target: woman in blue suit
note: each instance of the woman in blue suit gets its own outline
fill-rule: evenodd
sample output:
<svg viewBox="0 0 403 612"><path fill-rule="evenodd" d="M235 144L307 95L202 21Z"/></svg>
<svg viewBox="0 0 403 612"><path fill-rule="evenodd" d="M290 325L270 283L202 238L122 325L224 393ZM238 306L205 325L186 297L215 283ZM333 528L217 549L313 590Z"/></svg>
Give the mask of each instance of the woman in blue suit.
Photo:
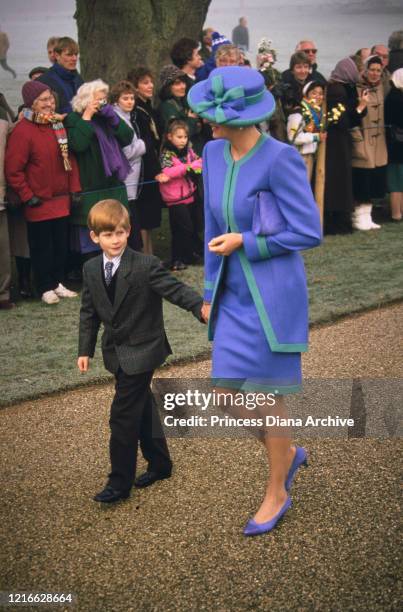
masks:
<svg viewBox="0 0 403 612"><path fill-rule="evenodd" d="M206 237L205 268L205 314L209 314L209 338L214 341L212 357L212 376L221 387L247 391L271 392L276 399L275 415L285 416L284 395L299 390L301 383L301 352L308 350L308 302L304 265L298 251L319 246L321 239L320 219L301 157L295 149L259 132L255 125L268 118L275 108L274 99L265 87L263 78L257 71L240 67L226 67L213 70L207 79L193 86L188 95L189 105L197 114L211 122L214 140L205 146L203 157ZM255 535L272 530L291 505L289 492L296 470L303 464L307 465L307 454L304 448L292 446L290 437L282 435L274 436L265 434L262 438L266 447L270 471L265 498L254 517L244 528L244 535Z"/></svg>

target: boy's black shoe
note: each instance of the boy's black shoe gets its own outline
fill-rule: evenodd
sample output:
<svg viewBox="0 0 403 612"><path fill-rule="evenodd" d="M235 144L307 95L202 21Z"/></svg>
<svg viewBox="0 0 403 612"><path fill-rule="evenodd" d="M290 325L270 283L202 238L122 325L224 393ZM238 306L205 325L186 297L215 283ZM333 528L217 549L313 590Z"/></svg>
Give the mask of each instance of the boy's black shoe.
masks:
<svg viewBox="0 0 403 612"><path fill-rule="evenodd" d="M94 501L105 503L113 503L123 499L127 499L130 495L130 491L123 491L115 489L108 484L103 490L94 496Z"/></svg>
<svg viewBox="0 0 403 612"><path fill-rule="evenodd" d="M171 271L180 271L185 270L187 269L187 265L183 262L179 260L175 260L171 265L170 268Z"/></svg>
<svg viewBox="0 0 403 612"><path fill-rule="evenodd" d="M156 481L166 479L171 477L171 472L161 474L156 472L151 471L147 471L140 476L134 481L134 486L138 488L144 488L149 486L155 483Z"/></svg>

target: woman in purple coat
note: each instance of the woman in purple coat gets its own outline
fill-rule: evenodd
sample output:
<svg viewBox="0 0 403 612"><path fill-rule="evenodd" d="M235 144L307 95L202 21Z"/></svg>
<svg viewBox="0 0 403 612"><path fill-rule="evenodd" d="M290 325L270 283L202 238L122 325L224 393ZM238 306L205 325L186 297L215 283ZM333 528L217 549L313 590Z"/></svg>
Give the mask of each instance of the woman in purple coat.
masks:
<svg viewBox="0 0 403 612"><path fill-rule="evenodd" d="M215 140L205 146L203 157L206 231L205 272L205 314L209 314L209 337L213 340L212 377L221 388L271 392L275 398L275 416L285 416L283 395L297 391L301 383L301 352L307 351L308 331L308 303L304 265L298 251L318 246L322 238L318 211L307 178L304 164L296 149L258 132L255 125L268 118L275 108L274 98L266 89L261 74L249 68L226 67L213 70L207 79L193 86L188 95L189 104L196 113L211 122ZM246 524L244 535L255 535L272 530L291 504L288 492L297 468L308 461L305 449L292 446L290 438L285 436L273 437L265 433L261 436L268 454L270 474L265 497L255 517Z"/></svg>

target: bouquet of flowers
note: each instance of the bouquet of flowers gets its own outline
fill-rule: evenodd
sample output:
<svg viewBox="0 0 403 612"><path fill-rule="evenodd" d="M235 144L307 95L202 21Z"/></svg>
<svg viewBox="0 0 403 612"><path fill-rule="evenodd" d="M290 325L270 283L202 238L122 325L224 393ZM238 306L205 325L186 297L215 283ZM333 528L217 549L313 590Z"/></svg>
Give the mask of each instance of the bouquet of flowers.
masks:
<svg viewBox="0 0 403 612"><path fill-rule="evenodd" d="M330 125L335 125L339 122L342 115L346 110L345 106L343 104L339 103L338 104L330 109L327 114L327 124Z"/></svg>
<svg viewBox="0 0 403 612"><path fill-rule="evenodd" d="M257 69L263 71L271 67L275 63L277 59L277 55L276 50L272 48L272 41L266 38L262 38L258 46L257 65Z"/></svg>

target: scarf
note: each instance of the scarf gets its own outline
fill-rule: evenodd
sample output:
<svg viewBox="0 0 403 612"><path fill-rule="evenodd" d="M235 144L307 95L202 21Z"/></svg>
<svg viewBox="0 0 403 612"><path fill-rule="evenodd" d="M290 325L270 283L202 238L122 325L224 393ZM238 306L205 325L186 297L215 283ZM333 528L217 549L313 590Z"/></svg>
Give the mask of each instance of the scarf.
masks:
<svg viewBox="0 0 403 612"><path fill-rule="evenodd" d="M131 169L131 168L116 139L105 120L99 116L94 115L94 116L90 123L93 125L100 149L104 168L106 176L109 177L115 175L119 181L123 182L127 177Z"/></svg>
<svg viewBox="0 0 403 612"><path fill-rule="evenodd" d="M369 82L369 81L365 72L360 80L360 84L364 84L365 87L370 89L375 88L376 88L380 85L381 81L381 79L380 79L374 83L375 82Z"/></svg>
<svg viewBox="0 0 403 612"><path fill-rule="evenodd" d="M23 108L23 114L24 118L36 124L51 124L56 139L58 143L63 161L65 171L71 171L72 169L68 155L68 145L67 134L61 119L61 116L55 113L48 115L41 113L37 113L28 108Z"/></svg>
<svg viewBox="0 0 403 612"><path fill-rule="evenodd" d="M302 114L306 124L305 131L312 132L320 132L322 127L321 123L322 119L322 108L318 111L316 107L312 104L310 104L307 100L303 99L301 103L302 110Z"/></svg>
<svg viewBox="0 0 403 612"><path fill-rule="evenodd" d="M76 94L79 87L83 84L83 80L77 70L67 70L57 63L56 62L50 70L46 73L53 78L58 84L63 91L64 94L70 108L69 110L71 113L71 106L70 102Z"/></svg>
<svg viewBox="0 0 403 612"><path fill-rule="evenodd" d="M132 112L136 121L136 109L142 111L148 118L149 123L149 127L152 133L157 145L159 144L160 138L156 124L155 113L150 100L144 100L141 98L136 99L136 106Z"/></svg>
<svg viewBox="0 0 403 612"><path fill-rule="evenodd" d="M349 56L339 61L336 65L330 76L330 81L339 82L339 83L355 85L359 80L360 77L359 72L355 63Z"/></svg>

